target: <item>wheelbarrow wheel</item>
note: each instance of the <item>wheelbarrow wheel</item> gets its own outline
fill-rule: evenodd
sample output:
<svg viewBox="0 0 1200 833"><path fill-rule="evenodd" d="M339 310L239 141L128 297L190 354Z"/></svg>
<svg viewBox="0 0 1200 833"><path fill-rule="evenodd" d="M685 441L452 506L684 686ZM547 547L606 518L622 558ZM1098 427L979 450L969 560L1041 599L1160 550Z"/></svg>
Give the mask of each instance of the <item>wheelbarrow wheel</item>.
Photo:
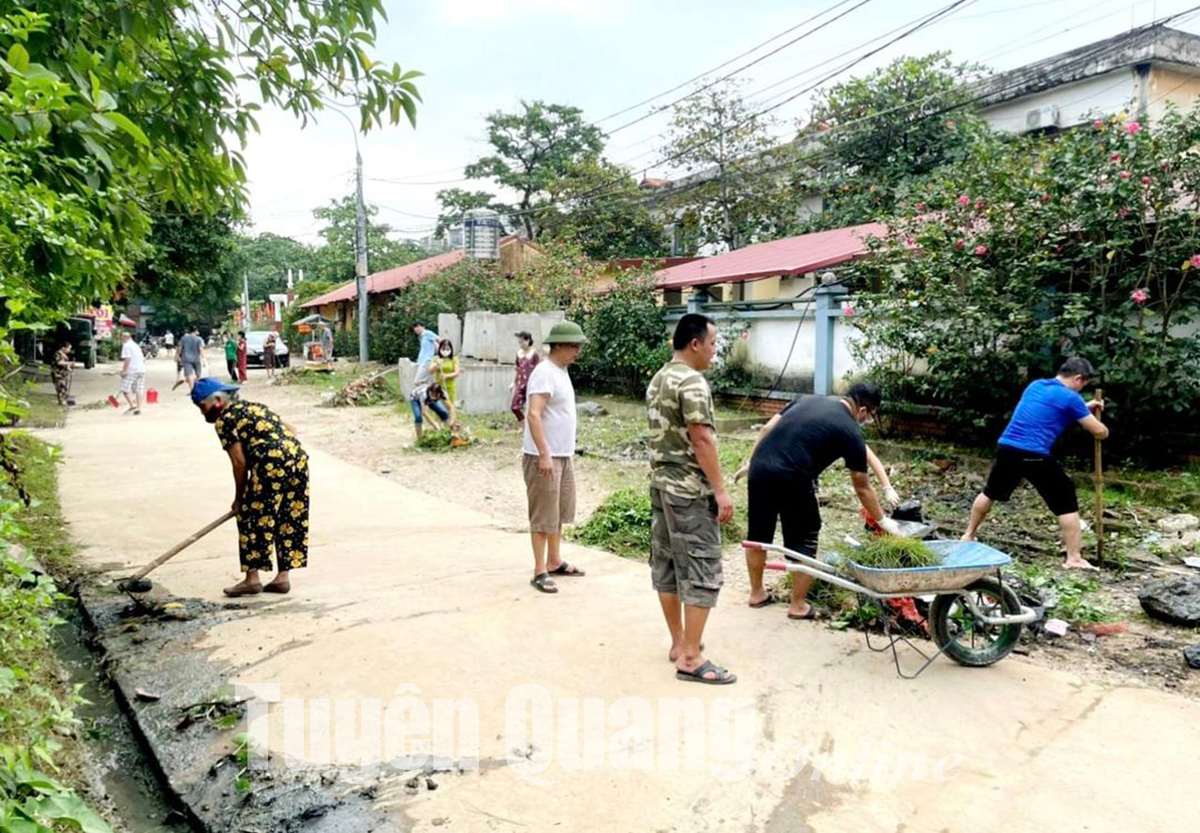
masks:
<svg viewBox="0 0 1200 833"><path fill-rule="evenodd" d="M937 595L929 608L929 617L933 638L947 656L964 666L981 667L992 665L1007 656L1017 644L1022 628L1022 624L989 625L977 620L957 592ZM994 578L985 577L968 586L963 592L971 595L976 607L988 614L1018 614L1022 611L1019 599L1014 591Z"/></svg>

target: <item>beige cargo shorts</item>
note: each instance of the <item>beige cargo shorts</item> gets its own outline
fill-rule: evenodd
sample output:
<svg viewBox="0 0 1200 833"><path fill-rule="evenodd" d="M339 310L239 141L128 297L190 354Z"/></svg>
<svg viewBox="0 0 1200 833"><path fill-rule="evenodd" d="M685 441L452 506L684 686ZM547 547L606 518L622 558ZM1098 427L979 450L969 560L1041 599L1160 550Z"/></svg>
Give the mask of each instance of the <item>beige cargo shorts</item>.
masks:
<svg viewBox="0 0 1200 833"><path fill-rule="evenodd" d="M576 491L571 457L552 457L553 472L551 477L542 477L538 471L538 459L537 455L523 454L522 467L527 494L528 514L531 532L555 534L560 533L562 526L574 522L576 498Z"/></svg>

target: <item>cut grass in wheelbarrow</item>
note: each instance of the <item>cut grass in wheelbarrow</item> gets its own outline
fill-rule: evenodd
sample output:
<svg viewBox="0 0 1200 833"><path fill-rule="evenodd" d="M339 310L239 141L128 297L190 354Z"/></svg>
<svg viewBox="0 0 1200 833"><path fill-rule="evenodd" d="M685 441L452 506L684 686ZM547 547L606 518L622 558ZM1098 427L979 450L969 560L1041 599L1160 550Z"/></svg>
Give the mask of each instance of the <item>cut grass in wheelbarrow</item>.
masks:
<svg viewBox="0 0 1200 833"><path fill-rule="evenodd" d="M900 569L935 566L942 562L942 558L921 541L917 539L898 536L881 536L872 538L858 546L843 544L837 550L845 558L865 567L877 569Z"/></svg>

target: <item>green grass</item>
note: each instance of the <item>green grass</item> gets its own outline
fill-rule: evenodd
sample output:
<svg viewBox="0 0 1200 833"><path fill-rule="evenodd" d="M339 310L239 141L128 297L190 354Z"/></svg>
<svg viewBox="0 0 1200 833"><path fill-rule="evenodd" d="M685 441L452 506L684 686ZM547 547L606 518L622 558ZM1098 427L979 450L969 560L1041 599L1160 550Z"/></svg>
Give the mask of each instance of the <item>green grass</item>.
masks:
<svg viewBox="0 0 1200 833"><path fill-rule="evenodd" d="M12 445L21 473L21 482L32 500L30 506L16 509L16 519L24 528L21 544L36 554L41 562L56 575L72 574L78 569L74 546L66 530L57 486L59 449L22 432L12 432L5 439Z"/></svg>
<svg viewBox="0 0 1200 833"><path fill-rule="evenodd" d="M63 426L66 421L67 407L59 404L55 393L48 393L30 389L25 392L22 397L28 405L26 412L21 418L20 425L27 428L55 428Z"/></svg>
<svg viewBox="0 0 1200 833"><path fill-rule="evenodd" d="M1074 573L1060 574L1041 564L1030 563L1019 566L1016 572L1028 585L1036 589L1052 591L1058 598L1057 604L1048 610L1048 614L1075 625L1111 621L1114 617L1100 597L1101 586L1097 580L1091 577Z"/></svg>
<svg viewBox="0 0 1200 833"><path fill-rule="evenodd" d="M647 560L650 552L652 510L648 489L620 489L609 495L584 523L577 526L569 532L569 537L588 545L600 547L620 556L640 560Z"/></svg>

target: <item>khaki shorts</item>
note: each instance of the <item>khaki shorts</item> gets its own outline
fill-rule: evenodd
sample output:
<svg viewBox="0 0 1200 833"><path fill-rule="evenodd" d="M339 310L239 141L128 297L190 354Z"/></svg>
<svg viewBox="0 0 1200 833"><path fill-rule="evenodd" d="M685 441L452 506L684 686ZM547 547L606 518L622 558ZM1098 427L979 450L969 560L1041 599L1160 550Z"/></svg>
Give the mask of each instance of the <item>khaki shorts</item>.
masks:
<svg viewBox="0 0 1200 833"><path fill-rule="evenodd" d="M685 605L707 608L714 607L723 581L721 537L715 498L709 496L698 498L685 498L651 487L650 493L652 509L650 561L653 587L657 592L677 594Z"/></svg>
<svg viewBox="0 0 1200 833"><path fill-rule="evenodd" d="M523 471L527 494L528 512L531 532L558 534L564 524L574 523L576 496L572 461L571 457L552 457L553 473L551 477L544 477L538 474L538 456L523 453Z"/></svg>

